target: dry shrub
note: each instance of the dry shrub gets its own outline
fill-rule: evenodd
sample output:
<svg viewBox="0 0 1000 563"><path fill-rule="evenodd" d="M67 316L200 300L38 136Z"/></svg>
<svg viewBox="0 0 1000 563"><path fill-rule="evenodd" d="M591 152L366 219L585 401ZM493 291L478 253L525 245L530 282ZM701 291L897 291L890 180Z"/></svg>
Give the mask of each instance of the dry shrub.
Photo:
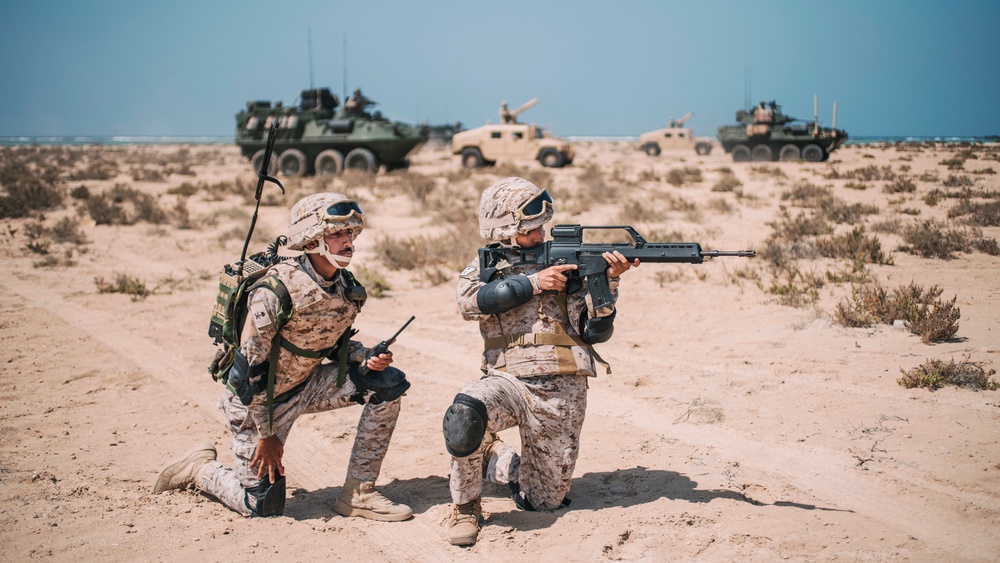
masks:
<svg viewBox="0 0 1000 563"><path fill-rule="evenodd" d="M87 210L92 219L98 224L113 225L129 225L144 221L155 224L161 224L167 221L167 214L160 206L155 197L122 184L116 184L113 188L97 196L90 197L86 203Z"/></svg>
<svg viewBox="0 0 1000 563"><path fill-rule="evenodd" d="M838 172L835 168L832 168L830 173L826 175L826 179L841 179L858 180L867 182L876 181L891 181L897 177L891 166L884 166L871 165L862 167L843 173Z"/></svg>
<svg viewBox="0 0 1000 563"><path fill-rule="evenodd" d="M681 186L686 183L699 183L703 179L701 169L691 166L687 166L683 168L675 168L668 171L666 178L667 182L676 187Z"/></svg>
<svg viewBox="0 0 1000 563"><path fill-rule="evenodd" d="M994 201L982 203L976 203L964 198L959 200L958 204L948 211L948 218L954 218L964 216L963 222L967 224L981 227L990 226L1000 226L1000 201Z"/></svg>
<svg viewBox="0 0 1000 563"><path fill-rule="evenodd" d="M386 292L391 291L392 287L388 281L381 273L374 269L364 266L360 266L353 272L359 283L364 286L368 295L375 298L381 298L385 296Z"/></svg>
<svg viewBox="0 0 1000 563"><path fill-rule="evenodd" d="M775 166L760 165L762 166L752 166L750 169L751 173L767 176L774 178L787 178L787 175L781 167Z"/></svg>
<svg viewBox="0 0 1000 563"><path fill-rule="evenodd" d="M64 189L56 171L51 167L36 171L23 160L14 157L13 153L3 152L4 158L0 165L0 185L5 193L0 193L0 217L7 218L27 217L32 211L53 209L61 205L64 197Z"/></svg>
<svg viewBox="0 0 1000 563"><path fill-rule="evenodd" d="M946 187L971 187L975 182L967 176L963 175L950 175L944 180L943 185Z"/></svg>
<svg viewBox="0 0 1000 563"><path fill-rule="evenodd" d="M808 215L802 211L795 217L790 216L786 208L782 208L777 221L768 223L774 230L770 238L792 242L799 241L807 237L823 235L832 232L833 228L829 223L826 218L818 215Z"/></svg>
<svg viewBox="0 0 1000 563"><path fill-rule="evenodd" d="M794 307L804 307L816 302L819 297L819 289L825 285L824 279L813 272L802 272L796 263L791 263L777 270L767 291L772 294L778 296L777 301L781 304Z"/></svg>
<svg viewBox="0 0 1000 563"><path fill-rule="evenodd" d="M923 222L907 226L903 230L902 234L905 244L898 249L908 253L928 258L951 259L956 252L970 252L972 248L972 239L978 234L965 229L953 229L935 220L928 220Z"/></svg>
<svg viewBox="0 0 1000 563"><path fill-rule="evenodd" d="M729 173L730 174L723 174L722 176L711 189L713 192L732 192L737 188L743 185L741 181L733 174Z"/></svg>
<svg viewBox="0 0 1000 563"><path fill-rule="evenodd" d="M794 202L798 206L811 208L819 206L821 202L831 196L831 190L827 187L821 187L807 181L800 181L795 183L789 191L782 193L781 199Z"/></svg>
<svg viewBox="0 0 1000 563"><path fill-rule="evenodd" d="M609 202L617 200L618 196L618 189L613 185L609 185L606 181L601 168L593 164L588 164L583 167L583 172L579 175L578 180L580 187L576 194L575 203L583 208L585 208L595 203Z"/></svg>
<svg viewBox="0 0 1000 563"><path fill-rule="evenodd" d="M821 238L816 241L816 246L822 256L826 257L844 259L856 262L886 265L893 265L893 258L883 252L878 236L867 236L863 227L858 226L846 233L836 234Z"/></svg>
<svg viewBox="0 0 1000 563"><path fill-rule="evenodd" d="M913 180L907 177L900 177L895 180L886 184L882 190L886 193L911 193L916 191L916 185Z"/></svg>
<svg viewBox="0 0 1000 563"><path fill-rule="evenodd" d="M149 290L143 281L126 273L113 273L114 278L112 282L105 282L104 277L95 277L94 282L97 287L98 293L121 293L129 295L132 301L137 301L145 298L153 294L153 291Z"/></svg>
<svg viewBox="0 0 1000 563"><path fill-rule="evenodd" d="M835 309L834 316L837 322L848 327L868 327L878 323L891 325L900 319L912 333L920 336L924 343L948 341L953 338L959 328L960 309L955 306L957 295L948 302L940 299L943 289L936 285L926 289L912 282L908 285L903 285L892 291L876 281L872 283L853 287L850 301L841 301Z"/></svg>
<svg viewBox="0 0 1000 563"><path fill-rule="evenodd" d="M446 269L456 272L466 265L476 254L480 244L480 237L454 229L450 229L441 236L419 236L408 238L396 238L386 235L380 236L376 242L376 250L382 262L391 270L419 270L424 278L434 282L441 283L451 278L434 273Z"/></svg>
<svg viewBox="0 0 1000 563"><path fill-rule="evenodd" d="M621 222L625 224L658 222L663 220L665 215L648 202L630 200L624 203L618 219Z"/></svg>
<svg viewBox="0 0 1000 563"><path fill-rule="evenodd" d="M953 359L947 363L941 360L933 359L908 371L901 370L902 376L896 381L905 388L925 388L931 391L950 385L975 391L1000 389L1000 383L993 377L996 373L996 369L985 370L980 363L967 360L957 363Z"/></svg>

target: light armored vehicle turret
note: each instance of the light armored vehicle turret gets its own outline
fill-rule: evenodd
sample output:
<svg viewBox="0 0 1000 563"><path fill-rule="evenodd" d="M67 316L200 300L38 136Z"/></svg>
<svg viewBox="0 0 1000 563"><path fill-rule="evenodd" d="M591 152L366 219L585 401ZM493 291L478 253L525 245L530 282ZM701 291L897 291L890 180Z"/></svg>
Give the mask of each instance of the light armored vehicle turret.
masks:
<svg viewBox="0 0 1000 563"><path fill-rule="evenodd" d="M451 141L453 154L460 155L462 164L465 168L474 168L495 164L498 160L519 159L536 159L545 167L561 167L573 162L574 153L569 142L550 135L537 125L517 123L517 115L536 104L538 99L533 99L515 110L508 110L505 102L501 105L500 114L502 123L486 125L454 134Z"/></svg>
<svg viewBox="0 0 1000 563"><path fill-rule="evenodd" d="M383 164L387 170L407 167L409 155L428 139L427 129L389 120L378 111L368 112L375 102L364 96L359 89L343 104L326 88L302 90L298 105L286 107L280 102L248 101L245 109L236 115L236 142L243 156L250 159L254 169L259 169L269 128L274 121L278 126L272 161L275 170L288 177L316 174L327 176L340 174L345 168L373 173Z"/></svg>
<svg viewBox="0 0 1000 563"><path fill-rule="evenodd" d="M761 103L751 111L739 110L735 116L740 125L722 126L718 128L718 138L725 151L731 154L734 162L756 161L795 160L814 162L826 160L831 152L844 144L848 138L847 132L836 128L836 102L833 107L833 127L820 127L818 120L818 106L814 97L814 119L812 123L801 121L784 114L777 102Z"/></svg>
<svg viewBox="0 0 1000 563"><path fill-rule="evenodd" d="M644 133L640 136L639 148L650 156L658 156L662 150L683 149L693 148L698 155L707 155L711 152L712 146L711 140L706 138L694 138L692 129L683 127L684 123L692 117L694 113L688 112L682 118L675 120L671 117L668 127Z"/></svg>

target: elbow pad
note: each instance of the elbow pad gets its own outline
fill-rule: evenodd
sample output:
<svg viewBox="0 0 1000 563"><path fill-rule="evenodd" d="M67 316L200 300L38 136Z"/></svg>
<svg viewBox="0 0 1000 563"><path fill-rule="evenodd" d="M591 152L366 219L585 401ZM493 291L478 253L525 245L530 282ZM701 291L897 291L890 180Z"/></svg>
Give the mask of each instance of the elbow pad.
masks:
<svg viewBox="0 0 1000 563"><path fill-rule="evenodd" d="M482 286L479 290L477 296L477 304L481 312L485 314L497 314L505 312L530 301L533 296L533 288L531 282L526 276L515 275L509 277L497 279Z"/></svg>
<svg viewBox="0 0 1000 563"><path fill-rule="evenodd" d="M603 343L609 340L613 334L614 328L613 323L618 310L614 310L611 315L605 317L587 318L587 313L585 309L581 315L581 337L583 341L589 344Z"/></svg>

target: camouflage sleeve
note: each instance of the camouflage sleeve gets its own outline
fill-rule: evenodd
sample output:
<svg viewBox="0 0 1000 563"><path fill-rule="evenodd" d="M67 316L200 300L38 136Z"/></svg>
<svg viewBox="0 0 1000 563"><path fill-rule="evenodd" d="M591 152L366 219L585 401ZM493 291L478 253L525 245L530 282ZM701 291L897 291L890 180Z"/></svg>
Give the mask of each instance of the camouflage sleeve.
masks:
<svg viewBox="0 0 1000 563"><path fill-rule="evenodd" d="M477 297L479 289L484 285L479 279L480 273L479 260L477 256L460 274L457 291L457 304L464 320L475 320L483 315L478 306Z"/></svg>
<svg viewBox="0 0 1000 563"><path fill-rule="evenodd" d="M267 360L270 353L272 341L275 335L275 321L280 304L276 295L271 291L262 288L252 291L248 299L248 316L253 327L252 334L245 337L241 347L241 351L251 365L257 365ZM269 437L273 434L268 425L268 412L265 393L258 393L248 407L248 411L258 430L260 440Z"/></svg>

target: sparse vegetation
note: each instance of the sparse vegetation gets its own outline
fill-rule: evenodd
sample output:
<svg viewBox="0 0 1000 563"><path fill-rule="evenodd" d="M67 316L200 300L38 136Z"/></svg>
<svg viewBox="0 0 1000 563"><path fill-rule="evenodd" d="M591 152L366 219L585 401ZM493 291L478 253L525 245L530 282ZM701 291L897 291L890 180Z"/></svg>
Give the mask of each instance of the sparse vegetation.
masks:
<svg viewBox="0 0 1000 563"><path fill-rule="evenodd" d="M953 359L947 363L937 359L932 359L908 371L901 370L902 376L896 380L902 386L906 388L925 388L931 391L940 389L947 385L968 389L975 391L1000 389L1000 383L994 377L996 369L985 370L980 363L971 361L967 359L957 363Z"/></svg>
<svg viewBox="0 0 1000 563"><path fill-rule="evenodd" d="M891 325L899 319L914 334L919 335L924 343L940 342L953 339L959 328L960 309L955 305L957 296L948 301L940 300L943 289L936 285L926 289L913 282L893 290L889 290L877 282L853 287L850 301L841 301L835 309L834 317L838 323L848 327L869 327L879 323Z"/></svg>
<svg viewBox="0 0 1000 563"><path fill-rule="evenodd" d="M94 280L98 293L120 293L129 295L132 301L137 301L145 298L153 294L153 291L149 290L143 281L126 273L113 273L113 282L106 282L103 277L95 277Z"/></svg>

